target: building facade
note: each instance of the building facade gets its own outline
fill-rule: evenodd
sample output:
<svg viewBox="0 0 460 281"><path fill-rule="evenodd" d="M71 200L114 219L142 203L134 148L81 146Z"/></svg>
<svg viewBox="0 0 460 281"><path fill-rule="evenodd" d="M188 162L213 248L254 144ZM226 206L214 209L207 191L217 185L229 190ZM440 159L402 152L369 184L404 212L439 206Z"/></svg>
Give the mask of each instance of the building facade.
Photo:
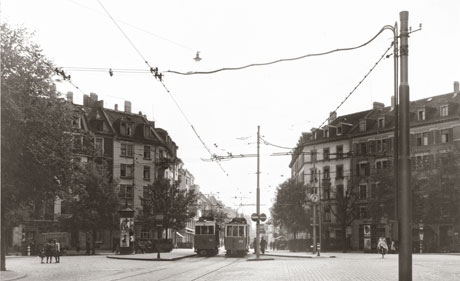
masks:
<svg viewBox="0 0 460 281"><path fill-rule="evenodd" d="M320 194L321 202L320 207L322 230L321 240L324 248L338 249L344 246L353 250L373 251L376 247L378 237L385 237L389 240L398 241L396 196L394 157L395 153L394 129L396 124L394 106L385 107L382 103L374 103L371 110L351 114L338 117L333 113L327 125L319 129L313 129L308 133L303 133L291 160L290 166L293 178L313 187L310 192ZM424 186L423 181L439 178L444 170L439 164L449 156L458 162L460 141L460 95L458 82L454 82L454 92L410 102L410 141L412 165L412 189L417 189L413 196L414 204L427 211L429 202L435 199L436 190L455 175L455 171L443 176L447 179L431 187ZM460 231L458 207L446 198L439 202L449 202L450 206L438 207L445 210L443 215L436 222L420 215L420 210L414 209L413 230L414 252L420 245L426 251L443 251L456 250L460 245L459 233ZM456 195L460 190L459 184L451 184L449 191Z"/></svg>

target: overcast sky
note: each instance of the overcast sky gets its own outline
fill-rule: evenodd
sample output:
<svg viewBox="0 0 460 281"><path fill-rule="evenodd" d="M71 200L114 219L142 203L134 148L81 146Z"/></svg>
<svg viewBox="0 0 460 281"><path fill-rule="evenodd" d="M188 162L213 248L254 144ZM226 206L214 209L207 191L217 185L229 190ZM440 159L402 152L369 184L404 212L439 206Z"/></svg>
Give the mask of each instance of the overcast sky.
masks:
<svg viewBox="0 0 460 281"><path fill-rule="evenodd" d="M141 111L159 127L166 129L179 147L178 154L205 194L213 193L227 205L236 207L240 204L254 204L256 187L256 157L220 162L225 172L215 163L202 161L210 156L190 127L189 121L212 152L220 155L256 153L257 126L261 125L261 134L266 141L284 147L294 147L302 133L320 125L358 83L391 44L393 34L387 30L365 47L351 51L235 71L226 71L208 75L179 75L165 72L171 70L184 72L213 70L225 67L235 67L360 45L370 39L385 25L399 24L399 11L409 10L409 23L415 31L422 22L422 31L413 33L409 40L409 79L411 100L452 92L454 81L460 80L460 0L432 1L238 1L140 1L100 1L137 48L137 52L107 15L97 0L1 0L1 21L21 25L35 32L35 41L42 46L45 55L52 59L57 66L68 67L66 71L81 91L66 82L57 84L61 92L73 91L75 103L82 103L83 93L97 93L109 109L118 104L121 109L125 100L132 101L133 113ZM370 109L375 100L389 105L393 89L393 58L384 59L338 111L339 115ZM261 144L261 171L260 180L262 211L267 212L272 203L276 187L290 176L290 156L268 156L275 152L286 152L290 150ZM107 69L148 69L139 53L153 66L165 73L164 82L188 119L187 121L163 86L149 74L115 73L111 78ZM78 72L73 67L105 68L104 72ZM255 206L245 206L239 209L250 215L255 210ZM193 60L198 50L202 59L199 63Z"/></svg>

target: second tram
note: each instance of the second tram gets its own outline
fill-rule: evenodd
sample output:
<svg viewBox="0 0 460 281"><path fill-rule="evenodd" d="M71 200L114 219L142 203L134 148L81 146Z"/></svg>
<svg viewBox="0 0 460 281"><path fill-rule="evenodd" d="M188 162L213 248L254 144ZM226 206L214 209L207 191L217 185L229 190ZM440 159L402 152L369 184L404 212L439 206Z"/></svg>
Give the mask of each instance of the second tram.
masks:
<svg viewBox="0 0 460 281"><path fill-rule="evenodd" d="M213 256L218 254L219 246L219 226L216 221L212 219L200 218L195 224L194 248L198 255L203 256Z"/></svg>

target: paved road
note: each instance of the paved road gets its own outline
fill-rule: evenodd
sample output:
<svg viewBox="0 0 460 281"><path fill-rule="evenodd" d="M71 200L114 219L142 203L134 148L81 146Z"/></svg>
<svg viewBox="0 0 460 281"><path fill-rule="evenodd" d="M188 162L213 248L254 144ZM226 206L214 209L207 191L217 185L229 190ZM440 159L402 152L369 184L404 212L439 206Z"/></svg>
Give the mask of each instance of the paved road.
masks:
<svg viewBox="0 0 460 281"><path fill-rule="evenodd" d="M7 266L9 270L26 273L26 277L20 280L44 280L48 281L59 280L83 280L92 281L99 280L103 281L126 280L246 280L254 281L259 280L267 281L272 280L364 280L369 281L394 280L398 279L397 271L398 261L397 255L387 255L383 260L376 254L334 254L337 258L297 258L275 257L275 260L267 261L247 261L247 258L227 258L222 255L210 258L200 257L188 258L176 261L148 261L118 260L108 259L104 256L75 256L63 257L61 264L40 264L38 257L29 257L7 258ZM441 280L446 281L460 280L460 255L430 255L413 255L413 280ZM331 256L327 252L323 256Z"/></svg>

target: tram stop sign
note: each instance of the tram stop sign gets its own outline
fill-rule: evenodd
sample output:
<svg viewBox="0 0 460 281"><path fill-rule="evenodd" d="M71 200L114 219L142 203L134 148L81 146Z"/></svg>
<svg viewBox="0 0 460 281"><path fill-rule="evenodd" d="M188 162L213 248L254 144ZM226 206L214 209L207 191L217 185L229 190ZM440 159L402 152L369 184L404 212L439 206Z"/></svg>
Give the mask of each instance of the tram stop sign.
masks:
<svg viewBox="0 0 460 281"><path fill-rule="evenodd" d="M253 213L251 216L251 220L253 221L257 221L258 219L258 217L256 213Z"/></svg>
<svg viewBox="0 0 460 281"><path fill-rule="evenodd" d="M261 215L260 213L260 219L262 222L266 221L267 217L266 214L262 213Z"/></svg>

